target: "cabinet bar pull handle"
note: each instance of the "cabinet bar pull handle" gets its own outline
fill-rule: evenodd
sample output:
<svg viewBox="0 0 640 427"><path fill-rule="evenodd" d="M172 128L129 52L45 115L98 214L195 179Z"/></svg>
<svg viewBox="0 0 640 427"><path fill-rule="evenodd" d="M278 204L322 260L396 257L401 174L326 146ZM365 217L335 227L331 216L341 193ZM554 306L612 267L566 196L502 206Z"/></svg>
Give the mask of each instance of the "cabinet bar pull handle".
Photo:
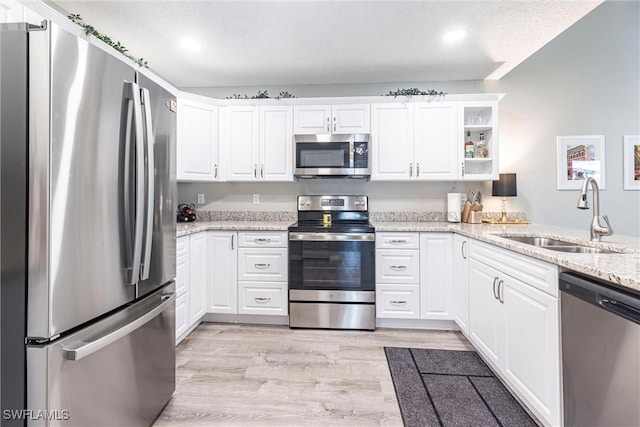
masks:
<svg viewBox="0 0 640 427"><path fill-rule="evenodd" d="M420 174L419 163L416 163L416 177L419 177Z"/></svg>
<svg viewBox="0 0 640 427"><path fill-rule="evenodd" d="M256 297L254 298L255 302L260 303L266 303L270 301L272 299L268 297Z"/></svg>
<svg viewBox="0 0 640 427"><path fill-rule="evenodd" d="M257 263L253 265L259 269L265 269L271 266L270 265L269 263Z"/></svg>
<svg viewBox="0 0 640 427"><path fill-rule="evenodd" d="M265 179L264 178L264 164L261 164L260 170L261 178Z"/></svg>
<svg viewBox="0 0 640 427"><path fill-rule="evenodd" d="M330 132L330 119L331 118L327 117L327 132Z"/></svg>
<svg viewBox="0 0 640 427"><path fill-rule="evenodd" d="M493 291L494 299L498 299L496 288L496 285L498 281L498 277L494 277L493 284Z"/></svg>
<svg viewBox="0 0 640 427"><path fill-rule="evenodd" d="M407 266L403 265L394 265L389 267L391 268L389 269L396 270L400 270L398 271L406 270Z"/></svg>
<svg viewBox="0 0 640 427"><path fill-rule="evenodd" d="M254 164L254 178L258 179L256 178L258 177L257 175L257 164Z"/></svg>
<svg viewBox="0 0 640 427"><path fill-rule="evenodd" d="M462 250L462 255L463 259L467 259L467 257L465 253L465 247L467 242L465 239L462 243L461 252Z"/></svg>
<svg viewBox="0 0 640 427"><path fill-rule="evenodd" d="M465 170L464 163L465 162L461 163L461 168L462 176L463 178L465 174Z"/></svg>
<svg viewBox="0 0 640 427"><path fill-rule="evenodd" d="M504 304L504 300L502 292L502 286L504 283L503 279L502 281L501 279L498 284L498 299L500 303Z"/></svg>
<svg viewBox="0 0 640 427"><path fill-rule="evenodd" d="M407 304L407 301L405 300L392 300L389 302L393 305L403 305Z"/></svg>
<svg viewBox="0 0 640 427"><path fill-rule="evenodd" d="M234 250L234 240L235 234L232 234L231 237L231 250Z"/></svg>
<svg viewBox="0 0 640 427"><path fill-rule="evenodd" d="M214 178L217 179L218 177L218 165L216 164L214 164Z"/></svg>
<svg viewBox="0 0 640 427"><path fill-rule="evenodd" d="M407 240L403 239L393 239L389 241L392 244L403 244L407 243Z"/></svg>
<svg viewBox="0 0 640 427"><path fill-rule="evenodd" d="M256 243L267 243L271 241L271 239L269 238L255 238L254 241Z"/></svg>
<svg viewBox="0 0 640 427"><path fill-rule="evenodd" d="M410 167L409 176L412 177L413 171L413 165L414 164L410 163Z"/></svg>

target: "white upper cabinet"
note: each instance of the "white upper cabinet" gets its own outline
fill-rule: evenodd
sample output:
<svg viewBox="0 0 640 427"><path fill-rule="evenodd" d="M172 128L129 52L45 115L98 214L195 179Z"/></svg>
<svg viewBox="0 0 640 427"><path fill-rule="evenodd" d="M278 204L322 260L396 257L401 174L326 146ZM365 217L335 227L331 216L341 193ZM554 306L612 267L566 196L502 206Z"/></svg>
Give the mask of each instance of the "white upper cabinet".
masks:
<svg viewBox="0 0 640 427"><path fill-rule="evenodd" d="M32 11L28 8L23 6L18 0L0 0L0 23L4 23L27 22L35 25L39 25L43 19L41 16Z"/></svg>
<svg viewBox="0 0 640 427"><path fill-rule="evenodd" d="M339 134L350 133L369 133L371 128L370 123L370 104L340 104L336 105L298 105L294 106L294 134L320 134L335 133Z"/></svg>
<svg viewBox="0 0 640 427"><path fill-rule="evenodd" d="M372 159L372 165L371 180L407 180L413 177L413 105L406 103L386 103L382 104L371 104L371 140L372 144L370 152Z"/></svg>
<svg viewBox="0 0 640 427"><path fill-rule="evenodd" d="M293 137L292 122L292 106L227 106L220 109L220 145L226 161L228 181L293 181L292 164L292 141Z"/></svg>
<svg viewBox="0 0 640 427"><path fill-rule="evenodd" d="M293 109L289 106L265 106L259 108L260 116L260 179L267 181L293 181Z"/></svg>
<svg viewBox="0 0 640 427"><path fill-rule="evenodd" d="M371 180L455 180L458 176L457 163L458 107L456 102L417 102L415 103L389 103L372 105L372 130L371 134L373 156Z"/></svg>
<svg viewBox="0 0 640 427"><path fill-rule="evenodd" d="M455 180L458 176L457 162L458 154L457 138L458 134L458 105L454 102L420 102L414 104L414 157L415 167L414 178L421 180Z"/></svg>
<svg viewBox="0 0 640 427"><path fill-rule="evenodd" d="M498 101L460 101L459 106L459 118L460 122L458 137L458 152L461 160L459 169L460 179L472 181L489 180L497 180L499 176L498 147ZM465 149L465 145L470 139L473 144L473 151Z"/></svg>
<svg viewBox="0 0 640 427"><path fill-rule="evenodd" d="M212 105L191 100L178 98L177 123L177 181L215 181L221 179L221 167L218 156L218 107Z"/></svg>

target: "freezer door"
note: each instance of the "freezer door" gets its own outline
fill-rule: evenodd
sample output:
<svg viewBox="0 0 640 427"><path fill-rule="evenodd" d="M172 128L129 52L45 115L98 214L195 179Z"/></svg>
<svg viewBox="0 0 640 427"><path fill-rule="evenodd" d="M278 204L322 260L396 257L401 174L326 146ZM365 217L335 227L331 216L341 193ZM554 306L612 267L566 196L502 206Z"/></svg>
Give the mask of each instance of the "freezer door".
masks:
<svg viewBox="0 0 640 427"><path fill-rule="evenodd" d="M152 170L154 194L152 199L154 212L151 222L152 235L150 240L151 247L149 252L142 251L150 255L150 259L145 260L143 255L143 271L148 271L148 278L140 282L138 286L138 295L144 295L175 278L176 260L176 224L175 213L177 209L176 194L176 164L175 160L176 144L176 127L175 96L139 72L137 78L138 85L149 99L143 99L143 109L149 109L145 117L151 117L151 125L147 124L152 132L147 136L152 136L154 166ZM145 246L149 241L148 237L145 233Z"/></svg>
<svg viewBox="0 0 640 427"><path fill-rule="evenodd" d="M30 84L29 225L28 336L49 338L84 323L119 307L135 298L135 285L129 285L133 264L132 222L136 213L135 170L136 120L140 120L140 111L129 98L134 97L135 72L132 68L93 45L51 24L49 31L30 32Z"/></svg>
<svg viewBox="0 0 640 427"><path fill-rule="evenodd" d="M170 398L175 387L175 287L171 286L152 294L140 301L78 332L47 346L27 348L28 385L27 406L34 414L47 414L41 419L27 419L27 426L149 426Z"/></svg>

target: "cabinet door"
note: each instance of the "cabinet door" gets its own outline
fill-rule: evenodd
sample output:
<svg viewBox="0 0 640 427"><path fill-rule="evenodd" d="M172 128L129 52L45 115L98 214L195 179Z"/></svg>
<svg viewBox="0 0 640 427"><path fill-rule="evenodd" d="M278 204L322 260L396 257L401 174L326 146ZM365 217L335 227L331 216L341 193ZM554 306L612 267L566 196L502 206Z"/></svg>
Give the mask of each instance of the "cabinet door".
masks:
<svg viewBox="0 0 640 427"><path fill-rule="evenodd" d="M391 104L371 104L371 138L372 146L370 152L372 156L372 167L371 180L407 180L414 177L413 152L413 113L412 104L389 103Z"/></svg>
<svg viewBox="0 0 640 427"><path fill-rule="evenodd" d="M189 249L190 243L190 237L188 236L177 237L176 242L176 296L178 297L189 291L190 267Z"/></svg>
<svg viewBox="0 0 640 427"><path fill-rule="evenodd" d="M197 233L190 236L190 246L189 250L190 268L189 307L189 313L190 325L194 324L202 318L206 312L207 283L208 269L207 246L207 238L206 233Z"/></svg>
<svg viewBox="0 0 640 427"><path fill-rule="evenodd" d="M494 284L497 285L500 273L494 269L473 259L469 259L469 339L479 351L495 368L499 368L500 354L500 346L503 338L499 332L500 323L501 305L494 292Z"/></svg>
<svg viewBox="0 0 640 427"><path fill-rule="evenodd" d="M370 104L346 104L344 105L336 105L332 106L332 132L340 134L357 133L370 133Z"/></svg>
<svg viewBox="0 0 640 427"><path fill-rule="evenodd" d="M560 362L558 299L542 292L518 280L502 275L503 283L500 289L503 302L504 320L504 347L502 369L512 387L552 425L561 425L560 412Z"/></svg>
<svg viewBox="0 0 640 427"><path fill-rule="evenodd" d="M209 231L207 234L207 244L209 266L208 293L208 307L207 311L211 313L222 313L237 314L237 236L235 232L229 232Z"/></svg>
<svg viewBox="0 0 640 427"><path fill-rule="evenodd" d="M185 99L178 99L177 122L177 181L214 181L219 179L220 174L218 156L218 107Z"/></svg>
<svg viewBox="0 0 640 427"><path fill-rule="evenodd" d="M466 334L468 333L469 300L468 262L467 258L469 251L467 238L454 233L453 240L453 318L460 329Z"/></svg>
<svg viewBox="0 0 640 427"><path fill-rule="evenodd" d="M294 108L294 134L316 134L331 133L331 126L330 119L332 111L331 110L331 105L296 105Z"/></svg>
<svg viewBox="0 0 640 427"><path fill-rule="evenodd" d="M176 345L183 340L183 336L190 326L189 307L189 293L187 293L177 297L175 305L175 329Z"/></svg>
<svg viewBox="0 0 640 427"><path fill-rule="evenodd" d="M255 181L259 179L259 114L258 107L246 106L228 106L220 109L220 148L226 160L225 165L227 181Z"/></svg>
<svg viewBox="0 0 640 427"><path fill-rule="evenodd" d="M420 233L420 310L422 319L438 319L445 320L452 319L452 304L453 294L452 271L452 238L451 233Z"/></svg>
<svg viewBox="0 0 640 427"><path fill-rule="evenodd" d="M260 163L259 167L260 173L260 179L267 181L293 181L293 160L292 156L293 146L293 107L289 106L268 106L259 108L260 118Z"/></svg>
<svg viewBox="0 0 640 427"><path fill-rule="evenodd" d="M457 162L458 151L457 138L457 122L458 108L457 103L437 102L414 104L414 146L415 178L422 180L454 180L458 177Z"/></svg>

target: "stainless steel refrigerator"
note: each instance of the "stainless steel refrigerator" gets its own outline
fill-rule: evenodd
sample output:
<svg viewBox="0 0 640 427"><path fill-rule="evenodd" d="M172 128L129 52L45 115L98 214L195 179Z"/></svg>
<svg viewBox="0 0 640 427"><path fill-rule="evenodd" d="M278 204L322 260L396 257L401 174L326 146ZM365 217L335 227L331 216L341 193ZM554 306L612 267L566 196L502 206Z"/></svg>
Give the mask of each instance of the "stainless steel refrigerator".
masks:
<svg viewBox="0 0 640 427"><path fill-rule="evenodd" d="M151 424L167 402L175 389L175 162L175 97L133 67L51 23L39 27L22 24L0 25L0 261L0 345L2 425L122 426Z"/></svg>

